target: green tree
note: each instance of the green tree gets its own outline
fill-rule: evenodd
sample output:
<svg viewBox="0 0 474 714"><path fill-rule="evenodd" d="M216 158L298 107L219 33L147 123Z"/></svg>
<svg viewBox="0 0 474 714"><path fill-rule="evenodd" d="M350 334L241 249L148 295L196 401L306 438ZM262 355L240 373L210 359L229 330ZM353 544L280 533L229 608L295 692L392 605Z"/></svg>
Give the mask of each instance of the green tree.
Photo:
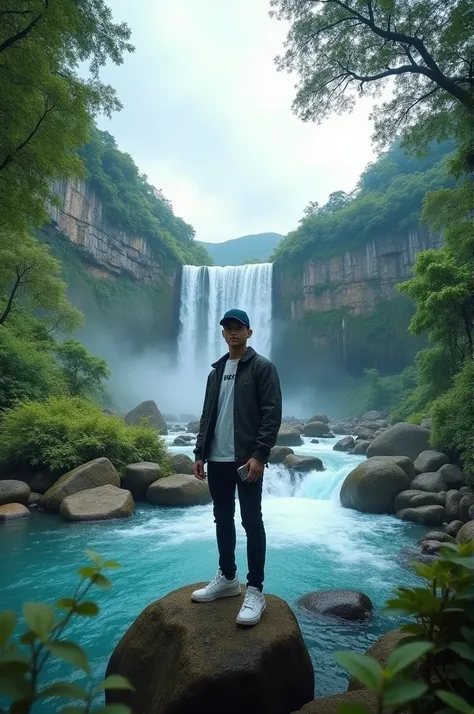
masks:
<svg viewBox="0 0 474 714"><path fill-rule="evenodd" d="M24 310L35 313L50 330L70 331L82 323L81 313L69 303L66 297L66 285L59 277L61 268L60 264L51 254L47 246L40 244L37 240L27 233L16 236L0 231L0 264L3 268L0 272L0 330L12 316L14 312Z"/></svg>
<svg viewBox="0 0 474 714"><path fill-rule="evenodd" d="M123 54L134 49L129 42L130 31L126 24L114 24L109 6L102 0L28 0L21 6L14 0L0 0L0 229L26 230L31 223L39 225L47 219L46 202L54 199L52 180L82 173L82 165L76 154L71 151L85 142L92 117L101 111L108 114L121 107L113 89L100 81L99 70L109 59L117 64L122 62ZM85 82L78 75L79 64L89 62L90 76Z"/></svg>
<svg viewBox="0 0 474 714"><path fill-rule="evenodd" d="M472 49L474 18L471 0L365 0L271 0L274 17L292 23L287 37L285 54L277 59L278 67L300 75L293 109L304 120L321 121L335 112L341 113L352 110L358 97L364 94L377 98L389 87L393 96L376 106L373 112L376 139L383 145L404 129L406 138L424 146L434 138L466 135L473 116L474 60Z"/></svg>
<svg viewBox="0 0 474 714"><path fill-rule="evenodd" d="M70 394L73 396L82 396L96 392L101 390L103 381L107 379L110 375L106 360L90 354L82 342L76 339L70 339L58 346L55 350L63 370Z"/></svg>

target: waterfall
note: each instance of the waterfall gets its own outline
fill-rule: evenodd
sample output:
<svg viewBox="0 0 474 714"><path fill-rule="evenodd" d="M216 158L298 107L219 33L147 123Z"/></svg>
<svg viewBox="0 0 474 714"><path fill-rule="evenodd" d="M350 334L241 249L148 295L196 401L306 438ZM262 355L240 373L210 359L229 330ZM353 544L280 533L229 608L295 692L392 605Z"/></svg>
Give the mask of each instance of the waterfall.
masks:
<svg viewBox="0 0 474 714"><path fill-rule="evenodd" d="M226 311L233 307L245 310L249 315L251 327L254 332L249 343L256 351L265 356L270 357L271 351L272 289L272 263L237 266L213 267L183 266L181 289L180 320L180 330L178 342L178 366L182 372L192 372L198 377L203 372L208 372L211 363L224 354L227 348L222 337L222 329L219 323Z"/></svg>

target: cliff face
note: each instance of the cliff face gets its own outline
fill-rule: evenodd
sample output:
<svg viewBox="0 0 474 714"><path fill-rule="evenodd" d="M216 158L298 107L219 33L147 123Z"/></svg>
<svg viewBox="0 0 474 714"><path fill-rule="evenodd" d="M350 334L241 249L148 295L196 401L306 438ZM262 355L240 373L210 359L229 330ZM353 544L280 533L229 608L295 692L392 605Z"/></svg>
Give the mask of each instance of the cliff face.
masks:
<svg viewBox="0 0 474 714"><path fill-rule="evenodd" d="M145 239L139 236L129 234L104 219L102 202L85 181L60 181L55 184L54 190L59 199L59 206L50 206L50 213L53 226L70 240L80 251L87 270L96 277L129 276L143 284L150 285L159 281L174 282L177 276L178 266L173 274L168 267L165 271L162 263Z"/></svg>
<svg viewBox="0 0 474 714"><path fill-rule="evenodd" d="M396 284L410 277L416 254L429 248L440 249L442 242L440 237L431 235L426 231L420 228L400 237L388 237L374 241L356 249L323 261L307 261L299 273L285 267L276 266L278 293L276 297L281 312L294 320L299 320L312 311L320 313L343 309L353 316L367 315L372 313L377 303L400 296L395 288Z"/></svg>

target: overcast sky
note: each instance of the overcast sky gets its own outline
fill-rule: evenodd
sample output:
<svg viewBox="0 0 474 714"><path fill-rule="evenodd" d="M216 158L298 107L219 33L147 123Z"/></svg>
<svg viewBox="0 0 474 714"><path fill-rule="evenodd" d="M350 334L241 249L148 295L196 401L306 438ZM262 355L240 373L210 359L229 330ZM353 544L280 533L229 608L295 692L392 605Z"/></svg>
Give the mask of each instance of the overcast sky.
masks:
<svg viewBox="0 0 474 714"><path fill-rule="evenodd" d="M116 21L125 21L130 25L136 50L120 67L106 67L102 77L116 88L125 108L111 120L101 119L99 123L116 137L120 149L131 154L140 169L173 203L175 212L193 225L199 240L217 242L252 233L274 231L285 234L296 227L309 200L324 202L331 191L352 189L364 167L373 157L370 139L369 105L361 103L354 114L332 118L320 126L303 123L292 114L291 106L296 78L276 71L273 58L281 51L286 27L268 17L268 0L134 0L108 0Z"/></svg>

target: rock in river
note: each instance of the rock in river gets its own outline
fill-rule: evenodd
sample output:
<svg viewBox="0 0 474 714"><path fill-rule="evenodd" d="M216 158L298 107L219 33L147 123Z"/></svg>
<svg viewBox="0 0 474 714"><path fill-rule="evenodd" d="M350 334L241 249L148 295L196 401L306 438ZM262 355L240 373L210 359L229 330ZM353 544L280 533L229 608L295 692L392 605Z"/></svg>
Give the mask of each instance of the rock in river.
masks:
<svg viewBox="0 0 474 714"><path fill-rule="evenodd" d="M316 591L306 594L298 600L298 605L316 615L332 617L348 620L364 620L371 614L373 607L372 603L369 597L361 592L350 590L324 590L322 591Z"/></svg>
<svg viewBox="0 0 474 714"><path fill-rule="evenodd" d="M122 480L121 484L122 488L130 491L134 499L138 501L142 501L146 500L147 489L153 483L160 478L160 467L158 463L152 462L138 462L133 464L129 464L126 468L125 475Z"/></svg>
<svg viewBox="0 0 474 714"><path fill-rule="evenodd" d="M446 455L440 452L432 450L427 450L422 452L421 452L415 460L415 468L417 474L422 473L438 471L443 465L448 464L449 459Z"/></svg>
<svg viewBox="0 0 474 714"><path fill-rule="evenodd" d="M22 481L10 479L6 479L4 480L0 480L0 505L12 503L27 505L31 491L29 485Z"/></svg>
<svg viewBox="0 0 474 714"><path fill-rule="evenodd" d="M368 513L391 513L394 509L394 499L398 493L408 488L409 482L407 475L394 461L383 460L379 461L370 459L363 462L350 472L344 481L340 493L341 504L345 507Z"/></svg>
<svg viewBox="0 0 474 714"><path fill-rule="evenodd" d="M208 485L206 481L201 481L192 476L184 474L177 474L163 478L150 485L147 491L147 498L149 502L155 505L182 507L204 505L210 502L211 498Z"/></svg>
<svg viewBox="0 0 474 714"><path fill-rule="evenodd" d="M108 484L96 488L84 490L67 497L61 502L60 513L64 520L71 521L89 521L104 520L128 517L134 513L134 501L130 491Z"/></svg>
<svg viewBox="0 0 474 714"><path fill-rule="evenodd" d="M109 484L120 488L120 478L118 473L110 460L104 457L100 457L84 464L63 475L42 497L39 503L39 507L51 511L59 511L61 503L66 497L84 490L93 488Z"/></svg>
<svg viewBox="0 0 474 714"><path fill-rule="evenodd" d="M318 457L310 456L300 456L293 454L286 456L284 463L287 468L295 472L304 473L315 470L318 471L324 471L325 469L322 462Z"/></svg>
<svg viewBox="0 0 474 714"><path fill-rule="evenodd" d="M368 458L375 456L393 456L402 455L407 456L413 461L424 451L429 450L429 431L420 426L408 423L401 422L387 429L373 440L367 451Z"/></svg>
<svg viewBox="0 0 474 714"><path fill-rule="evenodd" d="M125 421L130 424L141 424L145 420L148 425L156 429L163 435L167 435L168 432L166 423L154 400L148 400L143 402L125 415Z"/></svg>

